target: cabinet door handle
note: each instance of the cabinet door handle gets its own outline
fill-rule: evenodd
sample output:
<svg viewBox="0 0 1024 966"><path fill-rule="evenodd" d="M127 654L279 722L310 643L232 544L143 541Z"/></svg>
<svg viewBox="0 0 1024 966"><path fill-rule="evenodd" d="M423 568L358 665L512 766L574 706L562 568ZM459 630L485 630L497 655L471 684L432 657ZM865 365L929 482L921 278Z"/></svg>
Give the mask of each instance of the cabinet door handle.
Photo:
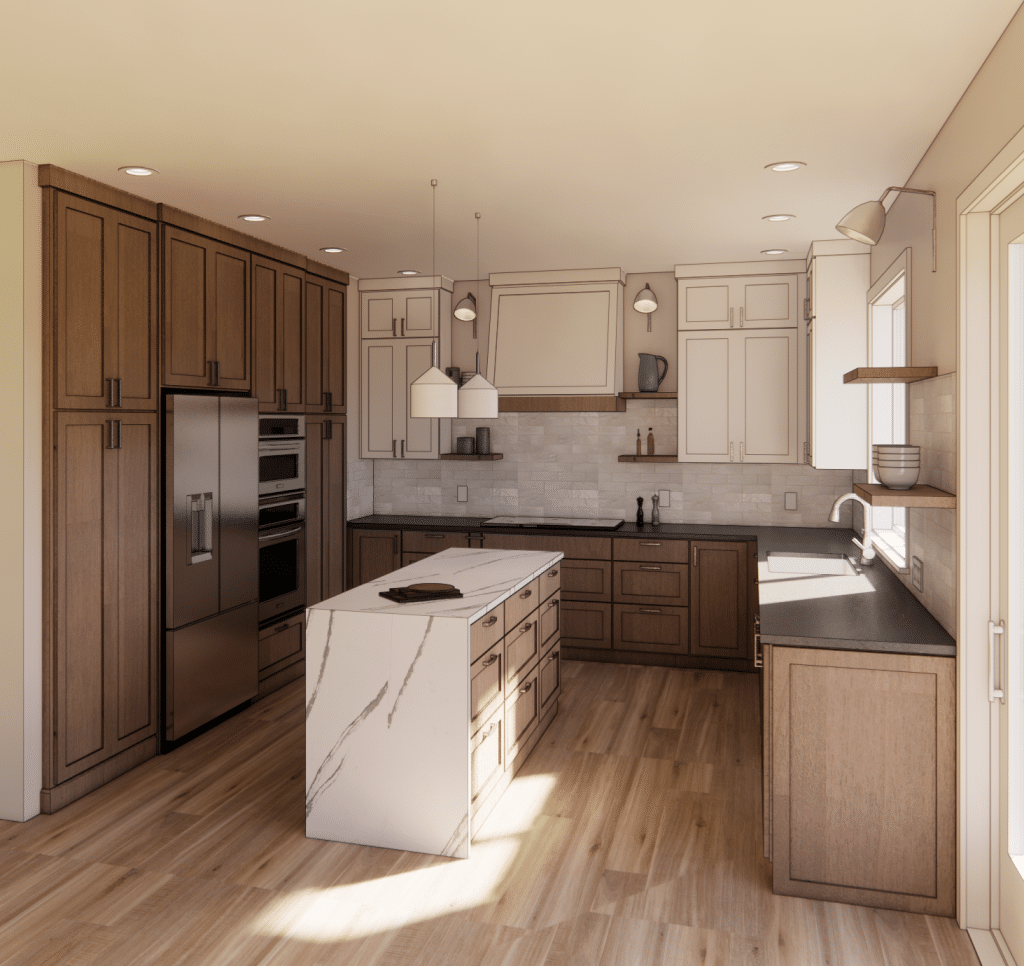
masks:
<svg viewBox="0 0 1024 966"><path fill-rule="evenodd" d="M285 410L287 409L287 388L281 390L282 394L282 409ZM219 383L219 362L218 364L218 385Z"/></svg>
<svg viewBox="0 0 1024 966"><path fill-rule="evenodd" d="M550 577L554 577L558 575L558 570L557 568L548 572L547 576Z"/></svg>
<svg viewBox="0 0 1024 966"><path fill-rule="evenodd" d="M392 439L392 458L396 458L397 439Z"/></svg>
<svg viewBox="0 0 1024 966"><path fill-rule="evenodd" d="M754 655L754 668L763 668L763 651L760 634L756 633L754 637L755 652Z"/></svg>
<svg viewBox="0 0 1024 966"><path fill-rule="evenodd" d="M558 599L554 599L549 602L548 609L556 607L560 604Z"/></svg>
<svg viewBox="0 0 1024 966"><path fill-rule="evenodd" d="M660 547L662 544L659 542L640 542L639 546L654 547Z"/></svg>
<svg viewBox="0 0 1024 966"><path fill-rule="evenodd" d="M283 632L283 631L288 629L291 625L289 623L285 623L275 627L275 633Z"/></svg>
<svg viewBox="0 0 1024 966"><path fill-rule="evenodd" d="M1006 695L1004 687L996 688L996 666L999 666L999 683L1003 684L1003 652L1002 641L1005 634L1005 624L1001 620L997 626L991 619L988 623L989 651L989 682L990 702L998 701L1005 703ZM999 640L998 646L996 642L997 636Z"/></svg>
<svg viewBox="0 0 1024 966"><path fill-rule="evenodd" d="M121 408L123 404L122 401L122 384L123 380L119 378L115 381L117 381L117 407Z"/></svg>
<svg viewBox="0 0 1024 966"><path fill-rule="evenodd" d="M333 421L329 420L324 422L324 440L331 440L333 437Z"/></svg>
<svg viewBox="0 0 1024 966"><path fill-rule="evenodd" d="M114 419L109 421L109 442L107 448L110 449L115 449L114 440Z"/></svg>
<svg viewBox="0 0 1024 966"><path fill-rule="evenodd" d="M654 614L660 614L663 612L659 609L651 608L642 608L638 608L640 613Z"/></svg>
<svg viewBox="0 0 1024 966"><path fill-rule="evenodd" d="M396 534L393 538L393 554L397 555L398 551L398 537Z"/></svg>
<svg viewBox="0 0 1024 966"><path fill-rule="evenodd" d="M739 323L741 328L745 327L744 326L744 314L745 310L744 307L740 307L739 312Z"/></svg>
<svg viewBox="0 0 1024 966"><path fill-rule="evenodd" d="M698 549L695 545L693 548L693 565L696 569L698 562Z"/></svg>
<svg viewBox="0 0 1024 966"><path fill-rule="evenodd" d="M498 617L494 615L483 622L483 627L490 627L497 623Z"/></svg>
<svg viewBox="0 0 1024 966"><path fill-rule="evenodd" d="M532 589L527 589L519 595L520 599L525 599L529 598L532 594Z"/></svg>
<svg viewBox="0 0 1024 966"><path fill-rule="evenodd" d="M481 740L481 742L489 738L495 731L498 727L499 722L495 721L483 734Z"/></svg>
<svg viewBox="0 0 1024 966"><path fill-rule="evenodd" d="M426 533L422 535L427 539L444 539L446 535L443 533Z"/></svg>
<svg viewBox="0 0 1024 966"><path fill-rule="evenodd" d="M396 335L396 329L397 319L393 317L392 322L392 336L395 337Z"/></svg>
<svg viewBox="0 0 1024 966"><path fill-rule="evenodd" d="M117 449L123 449L122 438L122 420L117 420Z"/></svg>
<svg viewBox="0 0 1024 966"><path fill-rule="evenodd" d="M556 650L551 653L548 660L550 661L554 661L559 657L559 652Z"/></svg>
<svg viewBox="0 0 1024 966"><path fill-rule="evenodd" d="M401 458L405 459L405 441L403 438L400 442Z"/></svg>
<svg viewBox="0 0 1024 966"><path fill-rule="evenodd" d="M490 666L498 660L498 654L496 653L491 655L488 659L483 662L482 666L486 667Z"/></svg>
<svg viewBox="0 0 1024 966"><path fill-rule="evenodd" d="M744 443L740 442L739 446L740 460L742 463L744 460Z"/></svg>
<svg viewBox="0 0 1024 966"><path fill-rule="evenodd" d="M734 462L734 444L731 440L729 449L730 457L730 462Z"/></svg>
<svg viewBox="0 0 1024 966"><path fill-rule="evenodd" d="M663 568L660 566L650 566L640 565L638 569L645 571L656 571L660 572Z"/></svg>
<svg viewBox="0 0 1024 966"><path fill-rule="evenodd" d="M111 378L107 380L109 384L109 393L108 397L109 399L108 406L112 408L114 405L114 379Z"/></svg>
<svg viewBox="0 0 1024 966"><path fill-rule="evenodd" d="M734 309L730 305L729 312L729 322L730 328L734 328Z"/></svg>
<svg viewBox="0 0 1024 966"><path fill-rule="evenodd" d="M529 692L533 685L533 681L529 681L524 687L519 689L519 694L525 694Z"/></svg>
<svg viewBox="0 0 1024 966"><path fill-rule="evenodd" d="M527 622L522 628L520 633L522 634L527 632L531 630L533 626L533 622Z"/></svg>
<svg viewBox="0 0 1024 966"><path fill-rule="evenodd" d="M402 318L401 319L401 336L404 337L406 333L405 332L405 321L404 317Z"/></svg>

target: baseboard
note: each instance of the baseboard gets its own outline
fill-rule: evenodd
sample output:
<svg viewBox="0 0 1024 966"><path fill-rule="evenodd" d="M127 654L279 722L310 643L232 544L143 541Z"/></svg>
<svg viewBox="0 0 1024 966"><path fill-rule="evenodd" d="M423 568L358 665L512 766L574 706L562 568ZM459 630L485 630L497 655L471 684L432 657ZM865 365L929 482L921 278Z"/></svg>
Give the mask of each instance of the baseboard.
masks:
<svg viewBox="0 0 1024 966"><path fill-rule="evenodd" d="M42 789L40 793L40 806L42 814L51 814L136 767L143 762L157 755L157 736L152 736L80 774L60 784L47 789Z"/></svg>
<svg viewBox="0 0 1024 966"><path fill-rule="evenodd" d="M967 932L982 966L1017 966L1006 944L998 930L989 931L981 929L967 928Z"/></svg>

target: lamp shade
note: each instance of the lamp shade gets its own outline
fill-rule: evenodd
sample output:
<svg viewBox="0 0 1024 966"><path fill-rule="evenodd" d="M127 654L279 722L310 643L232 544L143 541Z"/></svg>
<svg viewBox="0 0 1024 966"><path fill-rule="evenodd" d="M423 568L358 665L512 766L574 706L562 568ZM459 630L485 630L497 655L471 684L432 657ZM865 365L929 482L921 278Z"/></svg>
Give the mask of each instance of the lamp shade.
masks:
<svg viewBox="0 0 1024 966"><path fill-rule="evenodd" d="M458 391L458 418L493 419L498 417L498 390L478 372L463 386Z"/></svg>
<svg viewBox="0 0 1024 966"><path fill-rule="evenodd" d="M658 303L655 295L648 285L645 285L644 289L639 292L634 301L633 306L635 310L641 313L648 314L654 312L658 307Z"/></svg>
<svg viewBox="0 0 1024 966"><path fill-rule="evenodd" d="M454 317L461 321L472 321L476 319L477 315L476 301L473 294L469 293L457 304L454 310Z"/></svg>
<svg viewBox="0 0 1024 966"><path fill-rule="evenodd" d="M836 226L838 231L859 242L870 245L875 245L879 240L884 230L886 217L885 209L881 201L871 201L862 204L851 210Z"/></svg>
<svg viewBox="0 0 1024 966"><path fill-rule="evenodd" d="M436 367L432 366L410 385L410 416L416 418L455 418L458 414L458 386Z"/></svg>

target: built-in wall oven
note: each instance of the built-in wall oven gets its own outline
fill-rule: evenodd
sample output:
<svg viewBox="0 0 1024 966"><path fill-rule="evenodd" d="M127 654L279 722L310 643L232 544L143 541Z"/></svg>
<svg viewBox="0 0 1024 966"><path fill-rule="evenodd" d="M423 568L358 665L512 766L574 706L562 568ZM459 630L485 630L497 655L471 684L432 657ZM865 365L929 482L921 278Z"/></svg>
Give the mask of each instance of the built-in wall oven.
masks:
<svg viewBox="0 0 1024 966"><path fill-rule="evenodd" d="M277 618L305 605L306 582L305 577L305 498L303 492L260 497L258 514L259 524L258 543L259 551L259 623Z"/></svg>
<svg viewBox="0 0 1024 966"><path fill-rule="evenodd" d="M272 416L260 415L259 420L259 443L258 448L259 496L305 490L305 420L303 415L293 415Z"/></svg>

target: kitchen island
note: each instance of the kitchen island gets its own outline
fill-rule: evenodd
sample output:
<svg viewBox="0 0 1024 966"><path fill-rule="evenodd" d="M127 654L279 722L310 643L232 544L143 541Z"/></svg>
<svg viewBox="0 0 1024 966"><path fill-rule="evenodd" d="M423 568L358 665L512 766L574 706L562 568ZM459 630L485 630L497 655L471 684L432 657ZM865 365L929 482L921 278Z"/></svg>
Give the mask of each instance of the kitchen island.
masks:
<svg viewBox="0 0 1024 966"><path fill-rule="evenodd" d="M557 709L557 691L540 683L541 653L557 669L557 566L563 555L557 552L450 549L315 605L307 610L306 745L306 831L307 837L468 858L475 800L500 794L501 780L476 767L475 753L492 723L501 772L511 774L512 761L523 758ZM395 604L379 592L416 583L448 583L460 589L462 598ZM471 670L478 667L494 668L495 680Z"/></svg>

